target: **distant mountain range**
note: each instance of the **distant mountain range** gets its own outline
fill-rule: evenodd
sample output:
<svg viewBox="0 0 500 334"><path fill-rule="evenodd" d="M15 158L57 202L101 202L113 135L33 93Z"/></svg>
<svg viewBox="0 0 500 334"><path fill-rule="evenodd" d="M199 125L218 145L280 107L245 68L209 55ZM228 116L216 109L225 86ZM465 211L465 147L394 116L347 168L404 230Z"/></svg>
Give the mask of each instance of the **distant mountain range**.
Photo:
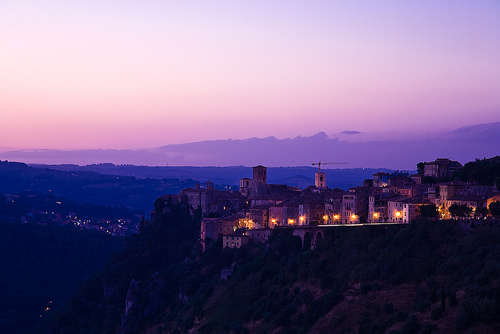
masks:
<svg viewBox="0 0 500 334"><path fill-rule="evenodd" d="M83 165L105 163L157 166L175 165L196 166L231 166L264 164L268 166L308 166L314 161L343 162L343 164L329 166L329 168L338 167L368 167L398 169L414 169L417 162L424 160L433 160L438 157L445 157L464 162L476 159L500 154L500 122L465 127L451 131L436 134L432 136L424 135L420 138L411 137L407 139L377 140L354 142L336 138L329 138L324 132L308 137L300 137L280 139L272 137L237 140L215 140L163 146L156 148L132 150L19 150L0 153L0 159L42 164L74 164ZM357 131L348 131L354 135Z"/></svg>
<svg viewBox="0 0 500 334"><path fill-rule="evenodd" d="M231 186L238 190L240 178L252 177L252 168L243 166L223 167L202 167L146 166L99 164L81 166L80 165L31 165L32 169L55 170L59 172L84 173L91 175L96 173L123 177L133 177L139 179L154 179L176 180L180 183L185 182L202 182L211 181L220 187ZM314 184L314 174L317 169L312 167L270 167L267 174L269 183L282 184L304 188ZM361 185L364 179L371 178L375 172L392 172L387 169L353 168L339 169L325 169L327 180L327 185L332 188L339 188L346 189L356 186Z"/></svg>
<svg viewBox="0 0 500 334"><path fill-rule="evenodd" d="M131 176L111 175L83 170L58 170L46 168L34 168L21 163L0 162L0 194L34 194L49 195L83 205L89 204L95 206L123 207L143 212L149 213L153 206L154 201L160 196L170 193L176 193L185 188L195 186L197 181L186 179L182 180L165 178L159 179L145 178L139 179Z"/></svg>

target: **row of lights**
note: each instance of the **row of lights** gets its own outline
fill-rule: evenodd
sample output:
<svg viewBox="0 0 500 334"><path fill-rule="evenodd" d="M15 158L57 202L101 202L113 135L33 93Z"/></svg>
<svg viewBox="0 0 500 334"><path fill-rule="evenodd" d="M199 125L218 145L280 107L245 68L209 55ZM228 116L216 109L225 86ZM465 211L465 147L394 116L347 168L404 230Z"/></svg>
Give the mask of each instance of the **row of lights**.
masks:
<svg viewBox="0 0 500 334"><path fill-rule="evenodd" d="M401 211L395 211L394 215L398 218L401 217L402 214ZM378 219L380 216L381 215L377 212L374 212L373 214L373 218Z"/></svg>
<svg viewBox="0 0 500 334"><path fill-rule="evenodd" d="M335 214L331 216L332 219L336 221L340 220L340 218L341 218L339 214ZM325 222L329 220L331 218L327 215L325 215L324 214L323 219ZM358 217L354 214L350 216L354 219Z"/></svg>
<svg viewBox="0 0 500 334"><path fill-rule="evenodd" d="M306 220L306 216L302 215L303 216L299 216L299 220L300 224L304 224ZM337 221L341 218L339 214L335 214L331 216L332 220ZM288 225L295 225L296 221L296 220L292 218L288 219ZM330 215L325 215L324 214L323 219L325 223L330 219ZM360 217L355 214L353 214L349 217L353 220L355 220L359 218ZM272 226L277 225L277 220L273 218L272 217L271 221ZM378 218L378 213L377 216Z"/></svg>
<svg viewBox="0 0 500 334"><path fill-rule="evenodd" d="M402 212L400 211L396 211L395 210L394 215L396 218L400 218L402 216ZM305 223L306 217L303 215L299 217L299 221L301 224ZM340 215L338 214L334 214L333 216L332 214L332 219L336 221L340 219ZM381 215L377 212L373 212L373 217L374 219L378 219ZM323 219L326 224L330 218L330 216L324 214ZM295 223L295 219L288 219L288 224L290 225L294 225ZM355 214L353 214L349 217L353 220L359 219L357 218L359 217ZM271 219L271 223L275 225L277 224L277 220L275 219Z"/></svg>

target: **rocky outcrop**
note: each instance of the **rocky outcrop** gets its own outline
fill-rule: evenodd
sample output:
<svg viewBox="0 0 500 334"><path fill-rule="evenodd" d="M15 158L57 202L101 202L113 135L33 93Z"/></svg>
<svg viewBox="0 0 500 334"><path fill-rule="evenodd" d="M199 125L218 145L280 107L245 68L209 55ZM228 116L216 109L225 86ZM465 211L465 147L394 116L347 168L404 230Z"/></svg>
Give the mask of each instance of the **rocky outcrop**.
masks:
<svg viewBox="0 0 500 334"><path fill-rule="evenodd" d="M163 298L162 297L166 286L165 281L161 279L157 273L149 280L143 281L131 280L127 293L124 305L124 309L119 334L131 334L139 332L147 323L153 320L155 314L159 314L161 310L165 307Z"/></svg>

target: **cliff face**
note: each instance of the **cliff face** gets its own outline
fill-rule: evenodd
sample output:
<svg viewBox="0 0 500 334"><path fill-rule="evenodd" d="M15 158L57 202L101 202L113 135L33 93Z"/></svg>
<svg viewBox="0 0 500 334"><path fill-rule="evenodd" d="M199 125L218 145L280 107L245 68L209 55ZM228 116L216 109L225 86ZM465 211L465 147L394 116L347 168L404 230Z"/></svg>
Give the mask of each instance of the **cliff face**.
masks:
<svg viewBox="0 0 500 334"><path fill-rule="evenodd" d="M331 229L315 250L301 249L299 241L286 231L275 233L267 246L253 245L237 250L213 248L203 254L192 250L191 245L196 244L196 236L187 234L187 227L193 228L198 222L180 208L176 208L167 216L160 217L134 241L134 246L115 261L93 285L100 287L105 282L113 282L116 294L105 299L101 289L88 289L75 299L74 307L59 324L56 333L105 333L341 333L359 332L364 333L415 333L469 331L490 333L499 332L500 290L498 278L500 273L500 229L499 225L477 226L466 229L457 224L420 222L410 226L385 228L374 227ZM93 304L97 311L77 306ZM227 268L233 269L229 277Z"/></svg>
<svg viewBox="0 0 500 334"><path fill-rule="evenodd" d="M137 236L130 237L125 250L115 256L113 260L101 274L88 281L74 298L70 309L62 315L52 333L114 333L139 333L156 320L171 305L175 305L182 280L180 274L183 266L191 261L199 251L197 247L200 227L200 220L198 216L191 216L185 203L170 205L168 210L164 210L162 201L158 201L155 209L157 213L152 221L141 226L141 233Z"/></svg>
<svg viewBox="0 0 500 334"><path fill-rule="evenodd" d="M165 281L160 277L159 273L155 273L151 279L140 281L132 279L128 288L125 301L125 307L121 322L119 333L122 334L131 334L136 333L141 330L140 325L161 312L163 304L162 296L165 289Z"/></svg>

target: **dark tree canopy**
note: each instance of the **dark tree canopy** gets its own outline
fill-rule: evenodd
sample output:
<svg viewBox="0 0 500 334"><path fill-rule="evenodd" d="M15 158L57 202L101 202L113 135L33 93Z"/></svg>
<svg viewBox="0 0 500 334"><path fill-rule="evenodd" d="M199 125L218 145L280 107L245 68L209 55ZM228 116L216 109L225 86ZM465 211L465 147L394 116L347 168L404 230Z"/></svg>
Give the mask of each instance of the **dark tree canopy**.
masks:
<svg viewBox="0 0 500 334"><path fill-rule="evenodd" d="M500 217L500 202L498 201L494 201L496 202L492 202L489 206L489 210L491 214L495 217Z"/></svg>
<svg viewBox="0 0 500 334"><path fill-rule="evenodd" d="M470 216L472 209L466 205L452 204L449 209L450 214L454 217L461 217L461 218Z"/></svg>
<svg viewBox="0 0 500 334"><path fill-rule="evenodd" d="M475 212L475 216L478 217L485 217L487 216L489 212L488 208L484 207L478 207Z"/></svg>
<svg viewBox="0 0 500 334"><path fill-rule="evenodd" d="M435 205L433 204L427 204L420 207L420 212L423 217L430 218L434 218L438 216L438 212Z"/></svg>
<svg viewBox="0 0 500 334"><path fill-rule="evenodd" d="M425 166L424 162L420 162L418 163L417 164L417 170L418 174L423 175L424 173L424 166Z"/></svg>
<svg viewBox="0 0 500 334"><path fill-rule="evenodd" d="M477 160L473 162L466 163L462 168L458 170L455 176L458 180L477 183L484 185L497 185L497 188L500 184L500 155L492 158L488 159Z"/></svg>

